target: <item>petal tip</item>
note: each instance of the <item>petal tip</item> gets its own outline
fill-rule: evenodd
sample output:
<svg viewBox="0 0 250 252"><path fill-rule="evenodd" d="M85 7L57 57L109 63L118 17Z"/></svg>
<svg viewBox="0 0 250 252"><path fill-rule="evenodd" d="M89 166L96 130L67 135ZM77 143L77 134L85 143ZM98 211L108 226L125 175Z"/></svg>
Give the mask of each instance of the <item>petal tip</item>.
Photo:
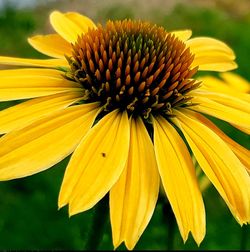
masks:
<svg viewBox="0 0 250 252"><path fill-rule="evenodd" d="M49 16L50 24L51 22L52 26L55 21L55 17L56 19L57 17L62 15L62 13L56 10L55 10L51 12Z"/></svg>
<svg viewBox="0 0 250 252"><path fill-rule="evenodd" d="M71 205L69 205L68 214L69 218L73 217L72 216L77 214L78 213L80 212L78 210L77 212L74 208L73 210Z"/></svg>
<svg viewBox="0 0 250 252"><path fill-rule="evenodd" d="M58 203L58 210L59 210L65 206L67 205L67 203L60 201Z"/></svg>
<svg viewBox="0 0 250 252"><path fill-rule="evenodd" d="M134 248L136 244L137 243L133 242L125 240L126 241L124 241L127 248L127 249L132 251Z"/></svg>
<svg viewBox="0 0 250 252"><path fill-rule="evenodd" d="M63 13L59 12L61 11L55 10L51 12L50 17L52 16L59 15L57 14L61 15Z"/></svg>
<svg viewBox="0 0 250 252"><path fill-rule="evenodd" d="M123 241L119 240L121 241L114 241L113 239L113 244L114 250L118 250L117 249L121 244Z"/></svg>
<svg viewBox="0 0 250 252"><path fill-rule="evenodd" d="M232 61L232 62L229 63L231 64L227 64L227 66L221 69L221 71L218 70L218 72L225 72L237 69L238 68L238 64L236 62Z"/></svg>
<svg viewBox="0 0 250 252"><path fill-rule="evenodd" d="M205 231L204 233L196 235L193 234L194 239L198 247L199 247L205 236Z"/></svg>

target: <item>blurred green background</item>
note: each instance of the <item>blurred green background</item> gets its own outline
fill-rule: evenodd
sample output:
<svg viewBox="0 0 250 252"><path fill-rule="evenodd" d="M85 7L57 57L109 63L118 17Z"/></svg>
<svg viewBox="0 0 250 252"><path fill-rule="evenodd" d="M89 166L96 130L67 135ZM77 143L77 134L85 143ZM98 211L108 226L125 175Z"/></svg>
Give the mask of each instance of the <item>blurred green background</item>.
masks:
<svg viewBox="0 0 250 252"><path fill-rule="evenodd" d="M163 26L168 30L189 28L193 30L193 36L211 36L224 41L233 48L236 53L239 67L235 72L250 81L249 61L250 49L250 0L228 0L186 0L172 1L156 0L152 1L134 0L121 1L109 0L105 1L91 0L36 0L24 1L0 0L0 55L4 55L20 57L27 57L46 58L30 47L26 41L26 38L35 34L44 34L52 32L48 19L49 13L55 9L63 11L78 11L90 17L96 22L104 22L109 19L133 18L137 19L148 20ZM86 238L88 234L95 209L90 210L84 213L68 218L67 207L57 211L57 199L64 172L69 158L67 158L62 162L45 172L26 178L0 183L0 250L80 250L84 248ZM181 250L229 250L250 249L250 231L249 226L242 228L235 221L225 204L212 186L203 193L206 208L207 228L207 235L199 248L190 236L186 244L182 242L177 226L169 228L169 214L164 211L160 201L148 226L138 243L135 249L140 250L164 250L168 249ZM225 123L214 120L225 132L248 149L250 148L250 141L249 137ZM111 230L109 221L106 225L105 233L99 249L112 251ZM0 103L2 109L15 103ZM169 235L174 238L172 244L168 243ZM123 245L118 249L126 249Z"/></svg>

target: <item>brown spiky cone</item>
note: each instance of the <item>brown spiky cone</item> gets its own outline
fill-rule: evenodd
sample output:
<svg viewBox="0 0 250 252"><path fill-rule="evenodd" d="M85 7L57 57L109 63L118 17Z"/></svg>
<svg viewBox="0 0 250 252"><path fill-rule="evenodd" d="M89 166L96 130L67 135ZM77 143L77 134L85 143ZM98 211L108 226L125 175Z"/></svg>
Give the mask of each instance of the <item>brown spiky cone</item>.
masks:
<svg viewBox="0 0 250 252"><path fill-rule="evenodd" d="M82 84L87 93L87 100L92 101L99 101L103 104L105 111L111 111L117 108L126 109L129 114L140 115L147 119L150 113L158 113L169 116L173 115L172 108L179 106L187 106L192 105L190 101L192 97L186 95L188 92L198 87L200 83L191 78L197 71L198 68L190 68L194 57L184 43L173 34L168 32L162 27L157 26L147 22L126 20L121 21L107 21L106 26L98 25L97 29L91 29L85 34L79 36L77 42L72 45L73 49L73 56L67 59L71 67L70 71L66 73L66 77Z"/></svg>

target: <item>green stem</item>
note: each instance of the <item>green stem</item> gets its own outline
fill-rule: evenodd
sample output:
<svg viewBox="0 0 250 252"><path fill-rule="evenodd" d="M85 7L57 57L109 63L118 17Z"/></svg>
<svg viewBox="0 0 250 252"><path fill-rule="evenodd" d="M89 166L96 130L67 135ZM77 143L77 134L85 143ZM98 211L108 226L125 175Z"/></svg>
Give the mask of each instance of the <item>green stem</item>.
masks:
<svg viewBox="0 0 250 252"><path fill-rule="evenodd" d="M96 206L94 210L94 214L91 227L90 228L85 246L85 250L89 250L89 251L93 250L97 250L100 245L102 241L105 230L105 227L107 223L108 213L108 198L106 195Z"/></svg>
<svg viewBox="0 0 250 252"><path fill-rule="evenodd" d="M167 245L167 249L169 250L173 250L174 248L174 239L175 229L176 223L174 214L170 205L169 202L164 201L163 204L163 213L164 219L167 224L168 228Z"/></svg>
<svg viewBox="0 0 250 252"><path fill-rule="evenodd" d="M243 225L242 228L241 237L240 250L247 250L247 244L249 236L248 237L249 226L245 225Z"/></svg>

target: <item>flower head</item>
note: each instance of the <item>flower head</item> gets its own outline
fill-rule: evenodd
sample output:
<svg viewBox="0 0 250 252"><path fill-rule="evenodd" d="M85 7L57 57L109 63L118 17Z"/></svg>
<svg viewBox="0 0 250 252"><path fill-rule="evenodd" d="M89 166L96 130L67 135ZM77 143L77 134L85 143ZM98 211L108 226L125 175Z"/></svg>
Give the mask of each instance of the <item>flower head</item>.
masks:
<svg viewBox="0 0 250 252"><path fill-rule="evenodd" d="M59 208L69 204L69 214L73 215L90 209L109 192L110 202L110 214L114 247L118 246L124 241L128 249L133 249L149 222L155 207L161 182L175 215L182 236L185 241L190 231L198 244L203 240L205 233L205 209L190 155L183 136L204 172L218 191L239 223L242 224L250 221L250 179L245 167L249 168L249 151L233 141L202 114L206 114L229 122L245 132L250 132L249 101L218 90L208 89L195 79L195 73L199 70L225 71L236 68L234 52L225 44L215 39L204 37L191 39L191 30L168 32L163 28L146 22L126 20L122 21L108 21L105 26L95 24L88 18L77 13L62 13L54 11L49 18L56 34L31 37L28 41L35 49L54 58L43 60L0 57L0 63L29 67L12 70L1 70L0 75L1 83L0 96L1 101L21 99L30 99L0 112L0 132L5 135L0 138L0 180L7 180L27 176L49 168L73 152L65 173L59 196Z"/></svg>

